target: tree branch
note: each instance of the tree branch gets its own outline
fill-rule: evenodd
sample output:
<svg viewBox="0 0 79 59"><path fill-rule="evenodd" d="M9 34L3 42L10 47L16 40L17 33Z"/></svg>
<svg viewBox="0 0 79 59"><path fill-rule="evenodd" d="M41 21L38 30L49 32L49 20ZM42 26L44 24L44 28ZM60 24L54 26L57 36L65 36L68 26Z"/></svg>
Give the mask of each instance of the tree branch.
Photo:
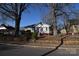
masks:
<svg viewBox="0 0 79 59"><path fill-rule="evenodd" d="M14 20L16 20L8 14L7 14L4 12L0 11L2 14Z"/></svg>

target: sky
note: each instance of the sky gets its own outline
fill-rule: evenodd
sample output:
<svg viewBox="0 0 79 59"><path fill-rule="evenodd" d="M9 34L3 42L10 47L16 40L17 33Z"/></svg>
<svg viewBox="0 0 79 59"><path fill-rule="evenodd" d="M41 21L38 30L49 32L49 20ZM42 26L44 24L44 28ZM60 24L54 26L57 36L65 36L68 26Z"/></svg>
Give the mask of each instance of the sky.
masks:
<svg viewBox="0 0 79 59"><path fill-rule="evenodd" d="M40 11L39 7L38 8L29 8L29 11L23 13L23 15L22 14L21 27L23 27L23 26L28 26L28 25L36 24L42 21L42 18L43 16L42 15L46 14L48 12L49 9L46 7L42 7ZM79 10L79 4L74 4L73 9L77 10L78 9ZM59 23L62 23L63 24L63 22L60 20ZM61 18L60 18L61 19Z"/></svg>
<svg viewBox="0 0 79 59"><path fill-rule="evenodd" d="M20 22L20 27L28 26L29 25L36 24L42 21L42 19L43 15L47 14L49 10L47 7L41 7L41 9L38 7L34 8L36 7L32 7L28 8L28 10L24 11L22 15L21 24ZM8 21L7 23L10 25L14 26L15 24L15 22L13 21ZM78 8L79 10L79 4L73 4L76 6L72 8L77 10ZM63 23L61 21L58 22ZM60 17L60 19L61 19L61 18Z"/></svg>
<svg viewBox="0 0 79 59"><path fill-rule="evenodd" d="M31 7L29 8L27 9L29 10L24 11L22 15L21 24L20 22L20 27L28 26L29 25L36 24L40 22L42 22L42 17L44 16L41 16L47 13L48 13L48 8L46 7L38 8L40 7ZM15 22L14 21L11 21L7 23L11 25L14 26L15 24Z"/></svg>

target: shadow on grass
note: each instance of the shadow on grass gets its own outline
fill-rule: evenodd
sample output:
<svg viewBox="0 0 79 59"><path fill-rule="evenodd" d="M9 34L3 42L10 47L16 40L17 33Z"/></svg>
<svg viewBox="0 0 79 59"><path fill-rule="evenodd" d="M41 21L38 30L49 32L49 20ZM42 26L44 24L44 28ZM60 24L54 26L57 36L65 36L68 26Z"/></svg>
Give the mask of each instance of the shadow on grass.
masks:
<svg viewBox="0 0 79 59"><path fill-rule="evenodd" d="M67 37L68 36L65 36L61 38L61 42L60 43L57 47L52 50L47 52L40 56L45 56L55 51L62 45L63 45L63 39Z"/></svg>

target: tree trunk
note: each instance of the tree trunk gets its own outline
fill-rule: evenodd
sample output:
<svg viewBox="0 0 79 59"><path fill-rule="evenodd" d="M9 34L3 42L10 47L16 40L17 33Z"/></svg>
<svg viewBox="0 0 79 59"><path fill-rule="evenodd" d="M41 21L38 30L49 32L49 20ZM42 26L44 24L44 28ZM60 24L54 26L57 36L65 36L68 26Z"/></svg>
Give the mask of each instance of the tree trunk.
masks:
<svg viewBox="0 0 79 59"><path fill-rule="evenodd" d="M15 36L19 36L19 35L20 23L21 17L17 17L15 21Z"/></svg>
<svg viewBox="0 0 79 59"><path fill-rule="evenodd" d="M53 28L53 35L56 36L57 34L57 30L56 26L54 27Z"/></svg>
<svg viewBox="0 0 79 59"><path fill-rule="evenodd" d="M53 13L53 35L56 36L57 34L57 24L56 26L57 23L56 18L56 14L54 9L52 13Z"/></svg>
<svg viewBox="0 0 79 59"><path fill-rule="evenodd" d="M70 26L68 22L68 17L64 15L64 19L65 17L64 22L64 26L66 30L66 34L68 34L69 30L69 26Z"/></svg>
<svg viewBox="0 0 79 59"><path fill-rule="evenodd" d="M66 32L67 35L69 31L67 30L69 30L67 26L65 26Z"/></svg>

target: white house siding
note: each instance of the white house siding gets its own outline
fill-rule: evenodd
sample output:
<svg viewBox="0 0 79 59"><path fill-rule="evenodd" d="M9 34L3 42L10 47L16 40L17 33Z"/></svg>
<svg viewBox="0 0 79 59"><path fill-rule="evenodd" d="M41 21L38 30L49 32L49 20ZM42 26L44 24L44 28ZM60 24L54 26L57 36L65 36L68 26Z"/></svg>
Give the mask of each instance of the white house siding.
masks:
<svg viewBox="0 0 79 59"><path fill-rule="evenodd" d="M43 29L44 33L49 33L49 27L44 27Z"/></svg>
<svg viewBox="0 0 79 59"><path fill-rule="evenodd" d="M51 26L47 24L39 24L35 27L38 32L44 34L42 33L49 34L50 32L49 27Z"/></svg>

